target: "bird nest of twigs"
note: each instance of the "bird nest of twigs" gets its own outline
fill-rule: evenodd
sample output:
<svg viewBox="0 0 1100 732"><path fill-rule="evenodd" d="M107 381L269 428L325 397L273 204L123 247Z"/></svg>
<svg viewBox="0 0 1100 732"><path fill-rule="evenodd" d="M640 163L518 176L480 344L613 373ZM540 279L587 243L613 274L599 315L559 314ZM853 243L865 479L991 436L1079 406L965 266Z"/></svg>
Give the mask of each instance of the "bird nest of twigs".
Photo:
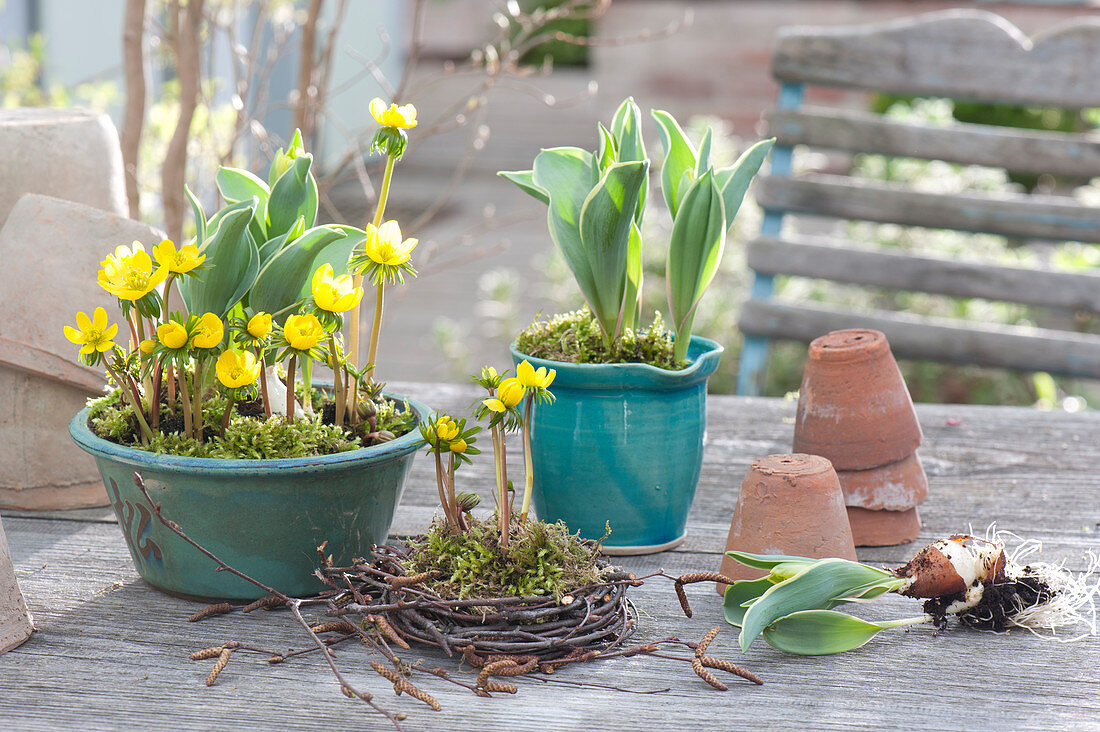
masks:
<svg viewBox="0 0 1100 732"><path fill-rule="evenodd" d="M278 651L234 640L189 654L192 660L216 659L204 683L214 685L234 654L244 652L266 655L268 663L279 664L306 653L321 653L345 696L363 701L401 730L403 717L380 706L369 691L356 689L339 670L331 646L355 640L377 653L381 660L368 660L372 669L391 683L396 694L407 694L438 711L439 701L413 681L419 674L456 685L483 697L518 691L516 685L501 678L549 674L570 664L642 655L689 663L698 677L717 690L729 689L712 671L724 671L757 684L764 683L755 674L728 661L707 654L709 646L721 629L715 626L696 643L671 636L634 645L626 644L637 629L637 616L626 592L654 577L672 580L686 616L692 615L683 586L698 582L733 583L732 579L705 571L674 577L660 571L640 578L613 567L601 567L596 580L561 595L449 598L432 591L433 571L405 572L410 546L373 546L371 559L360 559L345 567L336 567L319 547L321 559L317 574L331 588L311 598L291 597L237 570L191 539L178 524L162 515L160 506L150 498L140 474L134 480L157 520L215 563L218 571L228 571L270 594L248 604L214 603L189 617L192 622L230 613L286 608L313 644L300 650ZM460 654L464 662L479 670L474 684L464 681L441 667L432 667L422 658L408 664L395 649L411 650L413 643L437 647L450 656ZM558 682L621 691L628 690L579 680ZM303 609L322 610L322 618L306 618ZM690 656L668 652L676 648L689 650Z"/></svg>
<svg viewBox="0 0 1100 732"><path fill-rule="evenodd" d="M632 574L610 566L601 567L600 581L576 589L558 598L545 595L457 599L439 596L428 587L439 576L434 570L407 575L404 568L410 564L409 546L375 546L370 560L359 560L348 567L322 566L317 573L336 593L332 602L346 612L384 618L396 638L438 647L450 656L458 652L476 666L479 659L513 656L552 669L554 660L579 657L591 651L610 649L625 642L636 630L636 613L626 594L629 587L643 584Z"/></svg>

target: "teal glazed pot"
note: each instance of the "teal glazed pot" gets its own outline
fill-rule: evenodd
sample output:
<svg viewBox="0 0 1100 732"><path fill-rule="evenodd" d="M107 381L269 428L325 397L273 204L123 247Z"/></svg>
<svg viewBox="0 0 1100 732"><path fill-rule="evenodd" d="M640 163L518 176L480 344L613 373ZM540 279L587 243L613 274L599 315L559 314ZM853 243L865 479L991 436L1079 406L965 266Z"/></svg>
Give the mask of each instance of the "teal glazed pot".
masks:
<svg viewBox="0 0 1100 732"><path fill-rule="evenodd" d="M533 504L542 521L561 521L584 538L600 539L608 522L613 532L602 545L607 554L643 554L664 551L682 542L701 469L706 423L706 385L719 363L723 347L708 339L693 335L688 353L691 365L675 372L643 364L573 364L528 357L511 347L514 363L528 360L535 368L546 367L558 371L551 388L557 401L535 407L532 418Z"/></svg>
<svg viewBox="0 0 1100 732"><path fill-rule="evenodd" d="M372 544L385 542L420 440L418 429L385 444L324 456L261 460L195 458L155 454L112 443L95 435L88 426L88 409L83 409L70 422L70 433L76 444L95 458L138 573L151 585L170 594L203 599L250 600L266 595L261 589L229 573L215 571L217 564L158 522L135 483L133 472L140 473L153 502L161 504L162 516L177 523L188 536L230 566L279 591L294 596L312 595L326 588L313 574L319 563L318 546L327 541L326 554L332 554L337 567L369 552ZM410 399L408 403L422 421L429 412L425 405Z"/></svg>

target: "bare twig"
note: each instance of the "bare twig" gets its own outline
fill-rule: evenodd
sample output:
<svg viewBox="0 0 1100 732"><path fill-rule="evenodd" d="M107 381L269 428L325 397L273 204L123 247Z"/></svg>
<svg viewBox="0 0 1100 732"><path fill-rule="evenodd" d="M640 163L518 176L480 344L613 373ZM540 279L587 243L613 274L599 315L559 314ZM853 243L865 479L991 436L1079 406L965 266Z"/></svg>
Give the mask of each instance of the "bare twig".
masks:
<svg viewBox="0 0 1100 732"><path fill-rule="evenodd" d="M126 99L120 138L125 175L125 182L130 218L140 219L140 197L138 185L138 156L144 125L146 95L144 41L145 0L127 0L125 9L123 33L123 64Z"/></svg>
<svg viewBox="0 0 1100 732"><path fill-rule="evenodd" d="M182 8L179 0L170 0L168 13L175 24L174 50L180 87L179 117L165 156L161 177L166 230L171 239L178 242L182 237L185 174L187 161L187 146L191 125L199 99L201 71L200 66L201 33L203 13L203 0L191 0Z"/></svg>

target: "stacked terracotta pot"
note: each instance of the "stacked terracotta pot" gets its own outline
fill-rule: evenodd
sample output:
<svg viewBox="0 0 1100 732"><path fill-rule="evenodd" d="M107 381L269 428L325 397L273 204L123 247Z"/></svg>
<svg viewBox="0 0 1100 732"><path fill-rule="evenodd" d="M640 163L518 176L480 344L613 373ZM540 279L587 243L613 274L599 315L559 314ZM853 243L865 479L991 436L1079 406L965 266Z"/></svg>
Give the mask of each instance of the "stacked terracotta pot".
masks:
<svg viewBox="0 0 1100 732"><path fill-rule="evenodd" d="M727 540L726 551L735 550L759 554L782 554L816 558L835 557L856 560L855 548L845 509L843 493L836 473L827 459L815 455L799 454L780 454L754 460L742 484ZM725 555L719 572L734 580L753 579L764 576L767 572L742 565ZM721 595L726 585L718 584L717 589Z"/></svg>
<svg viewBox="0 0 1100 732"><path fill-rule="evenodd" d="M927 497L928 482L916 451L922 441L922 434L910 396L884 334L876 330L854 329L831 332L812 341L800 391L794 434L794 451L826 457L836 470L842 489L856 546L880 546L904 543L917 539L921 524L917 506Z"/></svg>

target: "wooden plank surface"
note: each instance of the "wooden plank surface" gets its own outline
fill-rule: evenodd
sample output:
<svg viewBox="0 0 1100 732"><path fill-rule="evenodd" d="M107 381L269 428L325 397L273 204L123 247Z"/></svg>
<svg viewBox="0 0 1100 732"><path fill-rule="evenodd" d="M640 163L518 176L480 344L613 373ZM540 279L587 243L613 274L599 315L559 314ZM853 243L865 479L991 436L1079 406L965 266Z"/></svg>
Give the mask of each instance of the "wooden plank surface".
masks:
<svg viewBox="0 0 1100 732"><path fill-rule="evenodd" d="M595 683L663 693L636 694L519 679L520 694L481 699L455 687L426 683L444 707L438 714L404 696L398 698L369 668L364 650L345 646L337 659L352 682L371 691L386 708L407 713L408 730L687 729L932 729L982 727L990 729L1096 729L1100 718L1100 641L1059 644L1021 633L999 636L955 629L935 636L927 627L884 635L857 651L837 657L805 658L784 655L759 642L741 659L732 629L722 632L711 650L759 672L766 685L735 684L725 694L709 688L682 665L650 658L619 660L558 672L551 679ZM386 721L341 695L321 659L308 656L271 667L260 656L236 655L213 688L202 684L212 662L189 662L186 653L233 639L282 650L306 645L287 613L221 617L191 625L184 620L198 606L157 593L138 579L117 529L100 510L44 518L28 514L3 518L24 593L40 629L21 649L0 657L0 727L17 730L98 729L387 729ZM1028 409L922 405L918 409L925 434L922 456L931 484L920 542L997 521L1001 527L1046 542L1043 558L1084 567L1083 550L1096 547L1100 521L1100 457L1094 448L1100 433L1100 414L1048 414ZM789 450L795 404L791 401L714 396L709 403L707 452L687 542L675 551L621 562L635 572L716 569L741 479L753 457ZM695 618L683 618L669 583L652 582L632 593L643 622L638 638L656 639L671 634L694 640L721 621L719 599L709 586L691 589ZM417 460L394 531L418 532L433 512L436 499L428 461ZM476 396L475 390L451 386L390 384L438 409L461 410ZM915 602L890 597L865 609L868 618L898 617L915 612ZM918 545L859 550L861 560L886 564L901 563ZM476 488L487 501L492 472L484 461L464 470L464 489ZM427 652L406 654L457 669L458 665Z"/></svg>
<svg viewBox="0 0 1100 732"><path fill-rule="evenodd" d="M1093 134L1076 134L1047 131L1018 130L986 125L958 123L945 127L908 124L863 111L806 107L796 110L774 110L768 114L769 133L777 136L780 144L793 145L801 144L829 149L972 164L1030 173L1060 175L1088 179L1100 175L1100 138Z"/></svg>
<svg viewBox="0 0 1100 732"><path fill-rule="evenodd" d="M893 92L906 95L946 97L1012 104L1090 107L1100 105L1100 20L1093 15L1074 19L1031 39L1011 23L992 13L976 10L949 10L881 23L830 27L789 27L780 31L773 60L773 75L783 82L798 82Z"/></svg>
<svg viewBox="0 0 1100 732"><path fill-rule="evenodd" d="M1061 241L1100 242L1100 209L1082 206L1067 197L1014 194L985 195L973 192L942 194L917 191L898 185L871 183L841 176L815 174L796 178L765 176L759 179L757 201L763 208L772 210L922 227L997 234L1012 238L1031 238Z"/></svg>
<svg viewBox="0 0 1100 732"><path fill-rule="evenodd" d="M1090 378L1100 378L1100 335L938 318L915 316L907 313L879 311L860 313L831 308L793 304L774 300L749 299L743 304L738 327L747 334L806 342L831 331L850 328L869 328L882 331L887 335L893 351L898 357L979 365L1025 371L1039 371Z"/></svg>
<svg viewBox="0 0 1100 732"><path fill-rule="evenodd" d="M1100 312L1100 275L1019 268L948 259L908 255L879 249L874 250L845 248L843 243L816 237L793 236L782 239L762 236L747 246L747 264L752 270L769 274L782 274L829 279L833 281L969 298L974 297L1050 307Z"/></svg>

